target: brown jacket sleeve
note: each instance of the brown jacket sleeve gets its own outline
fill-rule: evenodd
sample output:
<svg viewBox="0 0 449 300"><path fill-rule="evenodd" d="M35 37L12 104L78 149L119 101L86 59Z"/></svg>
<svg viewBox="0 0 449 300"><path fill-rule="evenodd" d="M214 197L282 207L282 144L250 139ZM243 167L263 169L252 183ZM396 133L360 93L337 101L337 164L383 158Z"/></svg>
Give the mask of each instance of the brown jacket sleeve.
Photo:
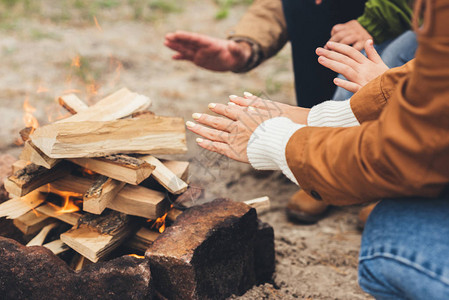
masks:
<svg viewBox="0 0 449 300"><path fill-rule="evenodd" d="M257 43L260 48L262 57L259 61L265 60L274 55L285 45L288 39L287 29L282 7L282 0L255 0L248 10L234 29L229 33L228 38L245 38Z"/></svg>
<svg viewBox="0 0 449 300"><path fill-rule="evenodd" d="M348 128L304 128L297 131L287 143L286 154L288 164L302 188L317 199L322 198L325 202L340 205L364 202L389 197L414 196L437 197L449 183L449 42L449 0L427 0L424 28L418 32L419 45L413 71L400 80L390 99L377 120L364 122L361 126Z"/></svg>
<svg viewBox="0 0 449 300"><path fill-rule="evenodd" d="M364 122L378 119L385 105L392 95L400 80L401 80L411 73L414 67L414 59L400 67L390 69L380 76L366 84L363 88L351 97L350 105L352 110L360 124L364 123Z"/></svg>

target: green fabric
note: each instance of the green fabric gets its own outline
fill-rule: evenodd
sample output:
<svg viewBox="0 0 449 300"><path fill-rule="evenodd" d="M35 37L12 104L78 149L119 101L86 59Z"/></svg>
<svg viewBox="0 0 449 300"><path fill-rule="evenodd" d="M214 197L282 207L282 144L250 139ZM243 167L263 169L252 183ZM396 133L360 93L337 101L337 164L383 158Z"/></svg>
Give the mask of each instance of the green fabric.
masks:
<svg viewBox="0 0 449 300"><path fill-rule="evenodd" d="M410 0L370 0L366 2L364 14L357 19L357 20L370 34L373 38L375 43L379 44L389 39L395 38L405 31L410 29L413 10L410 4Z"/></svg>

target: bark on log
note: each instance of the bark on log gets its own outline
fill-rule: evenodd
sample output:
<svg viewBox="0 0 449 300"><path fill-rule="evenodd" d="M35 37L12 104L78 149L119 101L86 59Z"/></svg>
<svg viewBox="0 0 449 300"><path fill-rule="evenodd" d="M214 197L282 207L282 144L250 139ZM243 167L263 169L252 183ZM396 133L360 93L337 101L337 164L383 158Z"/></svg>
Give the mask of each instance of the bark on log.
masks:
<svg viewBox="0 0 449 300"><path fill-rule="evenodd" d="M103 215L99 216L88 214L83 215L79 220L76 229L72 229L65 233L61 234L60 238L63 242L76 251L93 262L97 262L108 254L120 245L122 241L128 237L132 233L133 227L130 223L130 219L127 215L113 211L106 211Z"/></svg>
<svg viewBox="0 0 449 300"><path fill-rule="evenodd" d="M101 214L108 205L110 201L112 201L125 185L125 182L118 181L110 178L106 176L101 175L91 186L84 195L83 200L83 210L95 214Z"/></svg>

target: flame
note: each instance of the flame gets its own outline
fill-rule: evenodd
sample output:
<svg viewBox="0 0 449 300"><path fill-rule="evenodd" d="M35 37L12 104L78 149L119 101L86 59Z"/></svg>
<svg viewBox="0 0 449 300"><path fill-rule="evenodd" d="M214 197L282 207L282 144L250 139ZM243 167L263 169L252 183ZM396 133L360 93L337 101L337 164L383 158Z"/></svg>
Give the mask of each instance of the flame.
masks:
<svg viewBox="0 0 449 300"><path fill-rule="evenodd" d="M143 259L146 257L135 254L130 254L127 256L135 257L136 258Z"/></svg>
<svg viewBox="0 0 449 300"><path fill-rule="evenodd" d="M39 124L37 120L33 115L36 109L32 106L30 105L28 99L28 95L25 100L23 105L24 113L23 120L25 124L26 127L31 127L32 129L30 133L31 135L38 126L39 128Z"/></svg>
<svg viewBox="0 0 449 300"><path fill-rule="evenodd" d="M90 82L92 83L86 85L86 89L88 93L88 94L93 95L97 95L98 93L99 88L100 88L99 84L97 84L97 83L93 81L94 82Z"/></svg>
<svg viewBox="0 0 449 300"><path fill-rule="evenodd" d="M97 28L101 33L103 30L99 24L97 19L96 16L93 16L94 21Z"/></svg>
<svg viewBox="0 0 449 300"><path fill-rule="evenodd" d="M80 68L81 66L80 56L78 55L73 58L71 63L71 67L75 67Z"/></svg>
<svg viewBox="0 0 449 300"><path fill-rule="evenodd" d="M156 219L151 227L151 229L158 229L159 232L162 233L165 231L166 227L165 222L168 212L161 217ZM147 220L147 222L151 222L153 220Z"/></svg>
<svg viewBox="0 0 449 300"><path fill-rule="evenodd" d="M50 193L56 194L64 198L64 203L62 207L56 205L52 203L48 202L50 205L57 209L56 214L72 213L73 212L79 211L80 209L76 204L76 200L72 199L75 198L82 198L83 196L84 195L78 193L67 191L63 191L56 189L49 184L47 186L47 192Z"/></svg>

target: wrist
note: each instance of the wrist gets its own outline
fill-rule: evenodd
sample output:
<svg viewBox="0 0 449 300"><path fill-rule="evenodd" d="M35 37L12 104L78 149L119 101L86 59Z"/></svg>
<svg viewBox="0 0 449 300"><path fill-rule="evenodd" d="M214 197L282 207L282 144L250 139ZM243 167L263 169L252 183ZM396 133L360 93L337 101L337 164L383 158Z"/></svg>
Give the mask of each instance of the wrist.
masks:
<svg viewBox="0 0 449 300"><path fill-rule="evenodd" d="M252 55L252 46L246 41L234 41L238 46L240 48L241 54L241 58L232 69L231 71L235 72L239 70L244 68L248 63Z"/></svg>

